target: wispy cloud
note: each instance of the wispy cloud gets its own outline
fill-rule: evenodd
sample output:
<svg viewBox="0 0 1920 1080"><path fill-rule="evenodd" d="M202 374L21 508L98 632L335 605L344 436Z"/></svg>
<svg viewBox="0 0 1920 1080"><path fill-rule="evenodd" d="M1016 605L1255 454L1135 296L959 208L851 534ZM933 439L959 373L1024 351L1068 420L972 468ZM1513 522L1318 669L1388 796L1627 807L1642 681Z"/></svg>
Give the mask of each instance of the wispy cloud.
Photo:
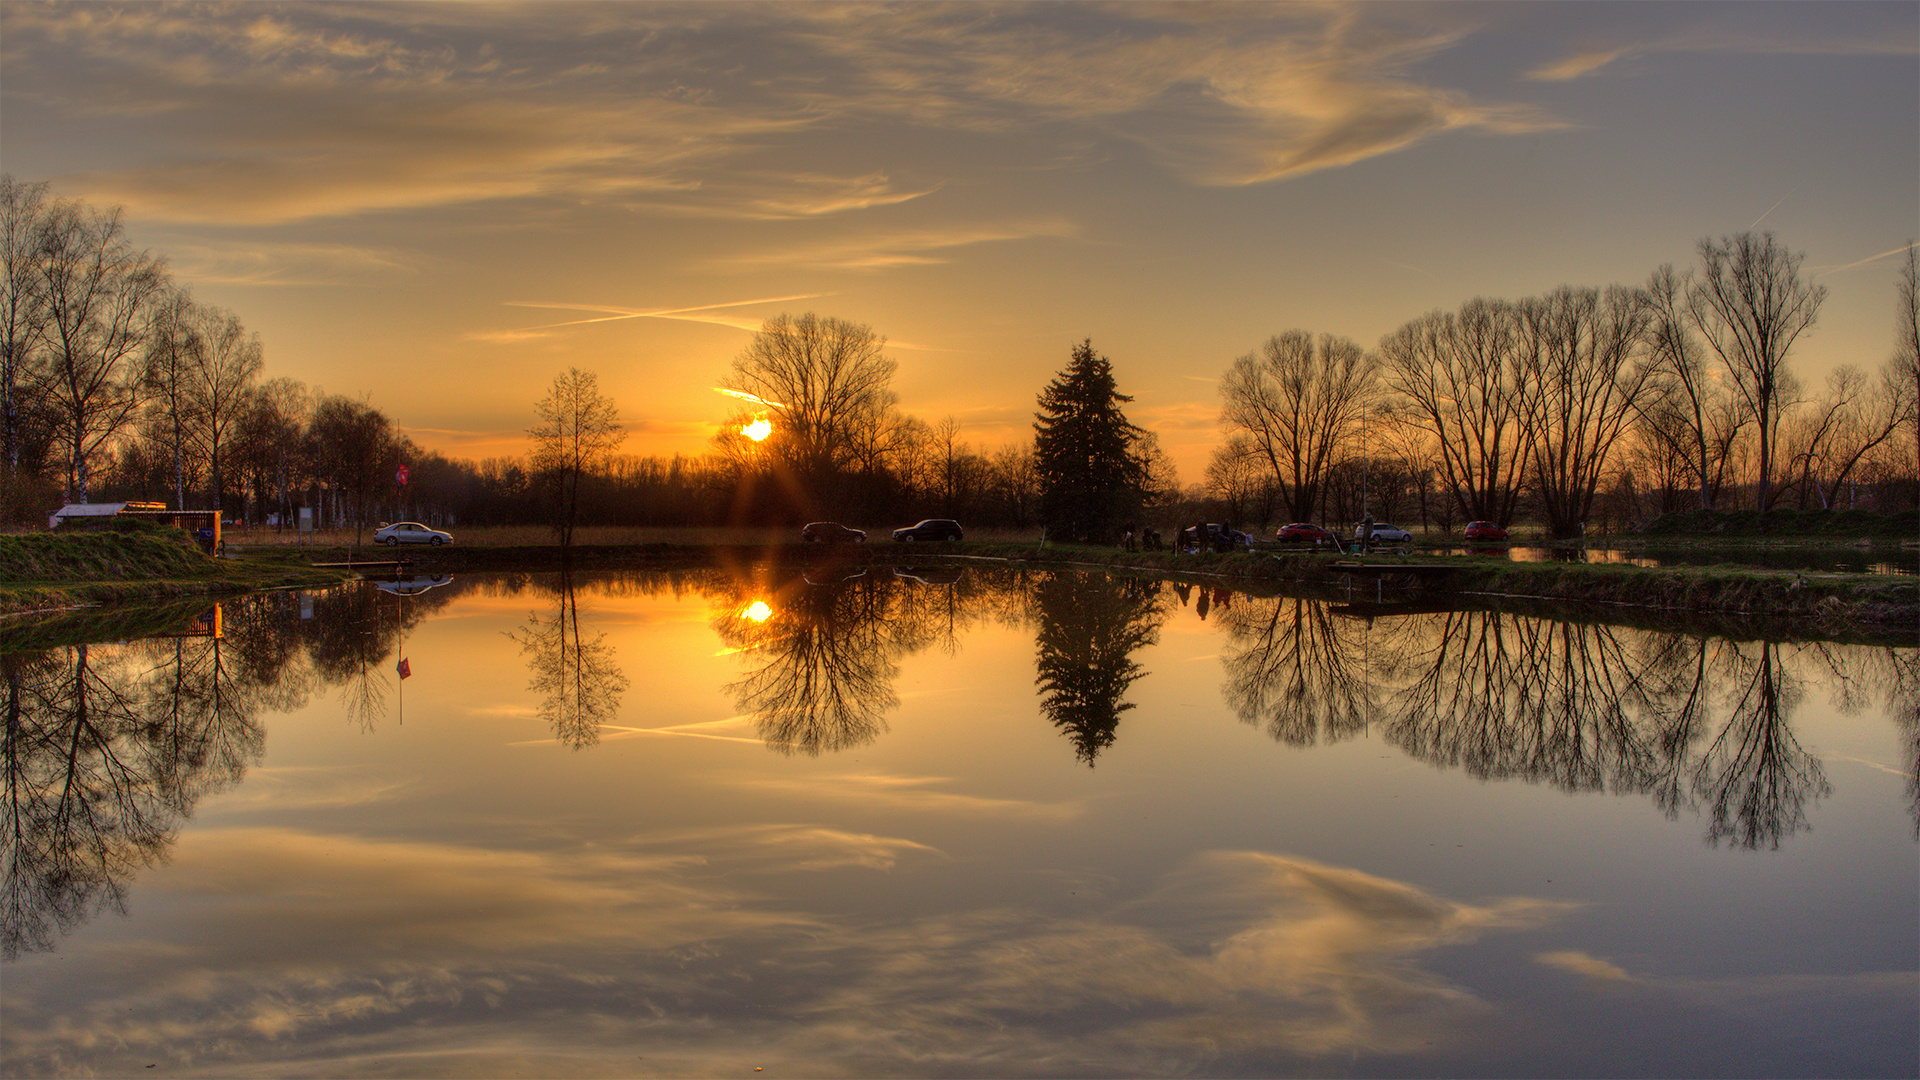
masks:
<svg viewBox="0 0 1920 1080"><path fill-rule="evenodd" d="M1606 982L1628 983L1638 981L1622 967L1576 950L1562 950L1537 954L1535 959L1542 964L1595 980Z"/></svg>
<svg viewBox="0 0 1920 1080"><path fill-rule="evenodd" d="M662 308L646 309L580 303L517 301L508 301L509 306L597 313L592 317L504 330L474 332L468 336L474 340L508 342L547 336L553 330L579 326L644 318L652 318L715 324L756 333L765 322L764 318L725 314L723 309L762 304L779 304L831 295L826 293L804 293L790 295L667 309Z"/></svg>
<svg viewBox="0 0 1920 1080"><path fill-rule="evenodd" d="M712 260L714 268L735 270L793 266L859 271L878 271L906 266L933 265L950 261L959 249L984 244L1075 236L1077 227L1065 219L1055 218L993 225L919 229L857 235L838 235L795 245L757 249Z"/></svg>
<svg viewBox="0 0 1920 1080"><path fill-rule="evenodd" d="M88 122L121 132L127 150L166 149L61 178L63 186L170 221L267 223L504 200L605 200L658 210L750 219L802 219L895 206L942 191L946 175L902 180L900 172L924 172L914 156L870 152L853 169L819 169L854 132L871 148L910 130L967 131L992 142L999 167L1051 168L1065 146L1083 163L1117 138L1147 147L1187 178L1209 184L1251 184L1354 163L1453 129L1519 134L1558 127L1555 119L1524 103L1483 102L1415 77L1416 64L1459 43L1463 28L1402 25L1387 11L1304 5L1237 7L920 5L884 8L796 5L736 9L605 4L565 9L460 6L406 10L343 6L111 9L6 6L11 126ZM924 249L846 256L863 268L920 262Z"/></svg>
<svg viewBox="0 0 1920 1080"><path fill-rule="evenodd" d="M1638 57L1658 55L1732 55L1911 56L1919 52L1909 34L1869 34L1812 23L1769 23L1748 19L1734 24L1720 23L1674 32L1654 33L1642 40L1581 44L1562 57L1531 69L1525 76L1534 81L1572 81L1594 75ZM1803 14L1817 11L1818 5L1778 5L1774 10L1782 20L1796 18L1795 7Z"/></svg>

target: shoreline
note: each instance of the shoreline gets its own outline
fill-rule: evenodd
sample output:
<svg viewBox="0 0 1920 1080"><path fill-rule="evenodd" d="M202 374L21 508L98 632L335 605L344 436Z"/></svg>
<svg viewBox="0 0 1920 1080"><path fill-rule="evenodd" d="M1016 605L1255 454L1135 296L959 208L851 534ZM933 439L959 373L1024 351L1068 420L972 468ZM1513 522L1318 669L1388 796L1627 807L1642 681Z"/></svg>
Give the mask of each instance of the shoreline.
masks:
<svg viewBox="0 0 1920 1080"><path fill-rule="evenodd" d="M52 574L35 580L12 565L0 585L0 627L12 628L86 608L171 602L285 588L323 587L349 580L388 576L397 558L410 564L403 573L651 569L734 569L756 564L906 566L934 563L987 563L1017 568L1101 572L1215 582L1258 593L1301 593L1347 604L1352 613L1390 614L1414 604L1537 609L1561 617L1699 627L1744 636L1808 636L1920 646L1920 576L1762 569L1737 565L1646 567L1615 563L1514 562L1502 558L1412 553L1380 553L1364 557L1367 572L1349 572L1360 556L1277 550L1179 555L1067 544L991 540L917 545L886 543L821 546L771 540L754 543L650 543L578 546L564 553L554 544L401 549L293 548L274 545L240 549L221 559L207 559L179 544L147 536L139 542L171 548L158 571L130 555L90 560L58 554L67 544L128 546L129 542L96 536L22 538L54 551ZM314 563L367 562L369 572Z"/></svg>

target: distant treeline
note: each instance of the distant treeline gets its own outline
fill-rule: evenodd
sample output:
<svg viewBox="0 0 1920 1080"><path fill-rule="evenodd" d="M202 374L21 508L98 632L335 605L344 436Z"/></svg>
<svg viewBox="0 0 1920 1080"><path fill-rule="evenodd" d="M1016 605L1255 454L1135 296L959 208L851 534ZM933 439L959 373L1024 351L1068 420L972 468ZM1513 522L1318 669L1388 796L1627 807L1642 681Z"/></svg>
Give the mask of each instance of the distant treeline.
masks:
<svg viewBox="0 0 1920 1080"><path fill-rule="evenodd" d="M1893 355L1874 373L1843 367L1817 392L1800 387L1786 361L1825 296L1768 233L1700 242L1698 271L1659 270L1642 287L1560 290L1524 301L1478 300L1412 320L1371 351L1342 338L1288 330L1230 364L1222 380L1222 439L1201 483L1182 486L1153 432L1129 424L1110 363L1083 343L1059 381L1041 391L1039 438L996 448L968 444L954 418L929 423L897 409L883 339L867 327L812 315L773 319L734 364L731 380L747 406L720 426L707 453L660 458L603 453L578 467L568 518L581 525L789 524L824 517L875 528L943 515L975 527L1040 528L1111 538L1128 525L1223 520L1247 528L1289 520L1350 524L1367 514L1413 527L1452 529L1471 519L1541 523L1557 535L1609 530L1681 510L1860 509L1890 512L1920 507L1920 320L1914 252L1907 252ZM368 399L322 393L290 378L263 378L264 346L233 313L197 303L168 273L164 258L132 248L119 217L0 176L6 282L0 312L0 524L34 525L64 501L154 500L287 528L306 507L321 527L355 527L408 518L442 526L556 522L554 470L528 455L458 460L418 446ZM1101 461L1108 474L1092 491L1076 489Z"/></svg>

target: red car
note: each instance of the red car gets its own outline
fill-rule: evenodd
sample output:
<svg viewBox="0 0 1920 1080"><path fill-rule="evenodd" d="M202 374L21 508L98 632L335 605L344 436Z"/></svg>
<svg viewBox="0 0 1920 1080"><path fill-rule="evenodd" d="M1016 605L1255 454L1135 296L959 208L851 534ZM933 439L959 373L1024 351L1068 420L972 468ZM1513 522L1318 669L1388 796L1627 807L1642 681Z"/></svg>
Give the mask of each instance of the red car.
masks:
<svg viewBox="0 0 1920 1080"><path fill-rule="evenodd" d="M1317 525L1296 522L1281 526L1275 533L1275 540L1282 542L1296 542L1331 543L1335 542L1334 536L1328 531Z"/></svg>
<svg viewBox="0 0 1920 1080"><path fill-rule="evenodd" d="M1508 539L1508 531L1494 522L1486 521L1474 521L1468 523L1465 528L1465 539L1473 541L1503 541Z"/></svg>

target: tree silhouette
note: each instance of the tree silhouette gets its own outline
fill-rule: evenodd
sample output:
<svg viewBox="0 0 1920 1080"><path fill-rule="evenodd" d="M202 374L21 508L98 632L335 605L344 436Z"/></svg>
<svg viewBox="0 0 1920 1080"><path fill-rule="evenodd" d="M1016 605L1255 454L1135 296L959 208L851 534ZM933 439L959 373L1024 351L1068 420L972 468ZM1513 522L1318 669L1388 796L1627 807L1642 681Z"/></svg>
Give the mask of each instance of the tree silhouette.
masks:
<svg viewBox="0 0 1920 1080"><path fill-rule="evenodd" d="M885 715L899 705L894 687L900 657L928 641L926 621L900 609L905 590L891 579L866 575L850 578L824 578L817 584L799 578L774 592L765 618L750 616L742 595L732 598L715 624L720 636L754 666L741 678L727 687L743 712L752 716L767 747L781 753L813 756L865 746L887 730Z"/></svg>
<svg viewBox="0 0 1920 1080"><path fill-rule="evenodd" d="M5 878L0 887L0 951L9 961L21 953L51 949L58 937L105 909L125 913L130 880L138 870L164 858L182 822L206 795L236 783L263 752L264 734L256 720L259 698L238 680L218 638L190 637L101 646L84 644L0 658L0 709L6 721L0 753L0 856Z"/></svg>
<svg viewBox="0 0 1920 1080"><path fill-rule="evenodd" d="M1363 623L1334 617L1325 602L1291 597L1266 598L1243 597L1241 603L1221 610L1219 621L1225 626L1229 644L1222 661L1227 675L1222 694L1242 722L1262 728L1276 741L1299 747L1344 740L1360 733L1377 703L1373 680L1369 676L1367 631Z"/></svg>
<svg viewBox="0 0 1920 1080"><path fill-rule="evenodd" d="M1122 699L1131 683L1144 674L1144 668L1130 657L1133 652L1156 641L1163 616L1157 586L1134 579L1097 575L1048 574L1035 585L1034 594L1039 621L1036 637L1038 651L1036 684L1041 688L1041 710L1074 744L1077 757L1093 767L1098 754L1114 741L1120 713L1135 707Z"/></svg>
<svg viewBox="0 0 1920 1080"><path fill-rule="evenodd" d="M630 682L615 661L615 652L602 633L587 639L582 630L572 570L563 565L555 598L555 609L549 614L530 613L525 623L509 636L520 645L530 673L529 690L541 695L537 714L551 726L557 740L576 750L598 743L601 728L617 716L621 699Z"/></svg>
<svg viewBox="0 0 1920 1080"><path fill-rule="evenodd" d="M1041 392L1035 426L1035 464L1041 487L1040 514L1049 531L1060 538L1111 540L1139 516L1148 483L1147 461L1138 448L1146 433L1128 422L1119 405L1133 399L1119 393L1109 360L1093 351L1089 340L1073 348L1070 364Z"/></svg>
<svg viewBox="0 0 1920 1080"><path fill-rule="evenodd" d="M1716 846L1723 843L1746 849L1777 849L1783 839L1810 827L1806 817L1807 803L1831 793L1821 762L1798 744L1787 719L1799 697L1798 687L1786 677L1778 661L1778 644L1766 641L1753 646L1756 655L1738 654L1747 671L1726 723L1694 767L1695 787L1709 808L1707 840Z"/></svg>

